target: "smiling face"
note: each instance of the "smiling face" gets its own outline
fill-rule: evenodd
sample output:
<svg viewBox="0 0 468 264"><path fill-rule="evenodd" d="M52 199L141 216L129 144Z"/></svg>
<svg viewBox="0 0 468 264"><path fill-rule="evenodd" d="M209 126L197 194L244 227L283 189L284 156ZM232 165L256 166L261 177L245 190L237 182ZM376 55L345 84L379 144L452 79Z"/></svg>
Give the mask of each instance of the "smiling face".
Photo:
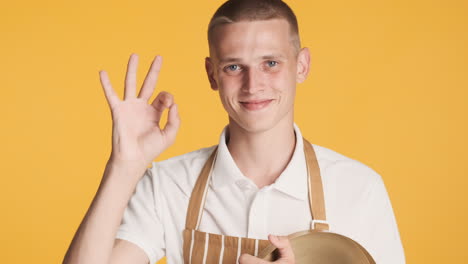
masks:
<svg viewBox="0 0 468 264"><path fill-rule="evenodd" d="M307 48L298 51L294 44L293 37L290 31L288 22L283 19L269 19L271 20L245 21L219 25L213 30L213 40L210 46L210 58L206 58L206 68L212 89L219 91L221 101L229 116L230 123L249 132L260 132L268 130L283 122L293 123L293 113L296 83L304 81L307 75L309 67L309 53Z"/></svg>

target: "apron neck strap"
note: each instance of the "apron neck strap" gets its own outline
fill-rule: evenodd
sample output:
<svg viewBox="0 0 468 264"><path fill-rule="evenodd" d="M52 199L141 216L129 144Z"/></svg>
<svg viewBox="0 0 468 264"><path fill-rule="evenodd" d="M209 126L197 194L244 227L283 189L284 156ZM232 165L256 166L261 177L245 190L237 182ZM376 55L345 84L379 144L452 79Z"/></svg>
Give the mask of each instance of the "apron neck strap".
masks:
<svg viewBox="0 0 468 264"><path fill-rule="evenodd" d="M303 142L308 174L308 190L310 210L312 215L311 229L324 230L328 230L329 227L326 221L324 198L321 175L315 153L310 143L303 137ZM189 202L186 217L186 228L191 229L198 230L201 220L202 212L206 197L210 176L216 160L218 147L217 145L204 165L193 189Z"/></svg>

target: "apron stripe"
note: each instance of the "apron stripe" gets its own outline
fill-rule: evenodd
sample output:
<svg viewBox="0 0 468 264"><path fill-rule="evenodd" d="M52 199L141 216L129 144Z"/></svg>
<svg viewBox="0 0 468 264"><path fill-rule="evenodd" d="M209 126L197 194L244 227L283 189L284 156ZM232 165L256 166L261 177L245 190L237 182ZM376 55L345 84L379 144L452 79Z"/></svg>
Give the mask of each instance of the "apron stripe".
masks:
<svg viewBox="0 0 468 264"><path fill-rule="evenodd" d="M219 264L222 264L223 263L224 247L224 235L222 235L221 242L221 247L219 260Z"/></svg>
<svg viewBox="0 0 468 264"><path fill-rule="evenodd" d="M206 264L207 252L208 252L209 238L209 233L206 233L205 238L205 246L203 258L203 264Z"/></svg>
<svg viewBox="0 0 468 264"><path fill-rule="evenodd" d="M240 237L238 237L238 243L237 252L236 263L238 263L241 251L241 246L242 242L241 244L242 238Z"/></svg>
<svg viewBox="0 0 468 264"><path fill-rule="evenodd" d="M194 234L195 230L192 230L191 234L191 238L190 243L191 243L190 248L189 260L189 264L191 264L192 260L192 254L194 243Z"/></svg>
<svg viewBox="0 0 468 264"><path fill-rule="evenodd" d="M255 239L255 247L254 256L257 256L258 254L258 239Z"/></svg>

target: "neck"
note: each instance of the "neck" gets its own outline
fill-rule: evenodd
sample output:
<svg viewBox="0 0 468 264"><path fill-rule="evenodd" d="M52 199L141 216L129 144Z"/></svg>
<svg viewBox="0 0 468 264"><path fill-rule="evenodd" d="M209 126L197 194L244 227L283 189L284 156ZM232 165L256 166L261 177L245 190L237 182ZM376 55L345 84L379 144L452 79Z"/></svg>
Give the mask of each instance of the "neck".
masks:
<svg viewBox="0 0 468 264"><path fill-rule="evenodd" d="M268 130L259 132L250 132L240 127L230 119L227 134L229 141L227 145L230 153L243 175L249 178L260 188L264 186L272 184L281 174L287 166L292 157L296 143L296 139L292 120L289 122L280 122L274 127Z"/></svg>

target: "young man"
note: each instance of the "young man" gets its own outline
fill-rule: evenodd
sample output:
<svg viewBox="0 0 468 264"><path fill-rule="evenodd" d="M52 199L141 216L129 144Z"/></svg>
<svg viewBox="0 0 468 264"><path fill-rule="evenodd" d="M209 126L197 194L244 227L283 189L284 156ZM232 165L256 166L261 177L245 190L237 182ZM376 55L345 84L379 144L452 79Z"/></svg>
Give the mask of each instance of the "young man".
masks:
<svg viewBox="0 0 468 264"><path fill-rule="evenodd" d="M306 142L294 121L293 110L296 84L305 80L309 70L310 60L309 49L300 47L296 18L290 8L280 0L230 0L223 4L213 16L208 31L210 57L206 58L206 68L211 88L219 92L220 98L229 118L229 123L221 133L218 146L212 146L159 162L152 161L174 142L180 123L177 106L172 95L161 91L152 103L147 103L153 93L161 63L161 57L156 57L140 91L136 97L136 69L138 57L134 54L130 57L126 78L124 101L119 99L111 86L106 72L100 71L101 82L113 116L113 132L112 151L99 189L65 256L64 263L154 263L165 255L169 263L266 263L256 257L268 242L280 248L281 263L295 263L295 257L286 236L292 233L310 229L311 220L321 222L331 231L351 238L363 246L378 263L405 263L404 254L390 201L381 177L369 167L329 149ZM306 156L311 153L317 159L323 185L326 219L312 219L310 209L309 164ZM169 109L167 124L162 129L158 123L165 108Z"/></svg>

